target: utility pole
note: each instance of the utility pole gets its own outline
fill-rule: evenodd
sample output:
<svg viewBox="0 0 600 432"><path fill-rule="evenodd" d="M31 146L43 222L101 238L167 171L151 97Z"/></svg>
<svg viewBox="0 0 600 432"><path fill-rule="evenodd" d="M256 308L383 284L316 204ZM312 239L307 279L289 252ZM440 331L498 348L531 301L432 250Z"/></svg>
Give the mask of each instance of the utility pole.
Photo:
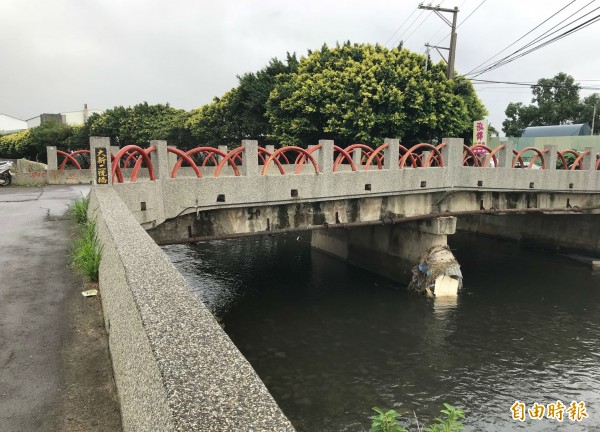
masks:
<svg viewBox="0 0 600 432"><path fill-rule="evenodd" d="M447 72L446 74L448 79L454 79L454 68L456 52L456 44L457 40L456 27L458 8L454 7L453 9L443 8L437 6L425 5L421 3L418 7L420 9L432 10L437 15L447 24L451 27L450 47L442 47L432 46L437 50L441 49L448 50L449 52L447 63ZM452 13L453 15L452 21L448 20L441 12L448 13ZM441 57L445 60L444 56Z"/></svg>
<svg viewBox="0 0 600 432"><path fill-rule="evenodd" d="M430 52L429 46L430 48L429 43L427 43L425 44L426 48L426 52L425 67L425 72L429 71L428 70L429 51Z"/></svg>

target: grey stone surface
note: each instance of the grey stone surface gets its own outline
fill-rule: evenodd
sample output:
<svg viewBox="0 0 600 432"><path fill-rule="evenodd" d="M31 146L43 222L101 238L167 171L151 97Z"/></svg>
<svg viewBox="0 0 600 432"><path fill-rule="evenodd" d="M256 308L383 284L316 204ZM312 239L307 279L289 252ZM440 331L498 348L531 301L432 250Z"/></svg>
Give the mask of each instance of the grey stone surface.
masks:
<svg viewBox="0 0 600 432"><path fill-rule="evenodd" d="M48 170L56 170L58 169L57 158L57 150L56 146L46 146L47 154L47 162Z"/></svg>
<svg viewBox="0 0 600 432"><path fill-rule="evenodd" d="M167 258L137 222L113 188L94 187L92 191L90 214L98 218L99 236L104 249L100 273L100 284L113 364L121 404L124 431L294 431L293 427L276 404L252 368Z"/></svg>
<svg viewBox="0 0 600 432"><path fill-rule="evenodd" d="M111 182L111 178L112 162L110 156L111 152L110 139L106 137L90 137L91 165L90 173L91 177L92 184L96 185L97 176L96 169L96 155L95 151L98 147L104 149L107 156L106 167L108 174L108 179L109 185Z"/></svg>

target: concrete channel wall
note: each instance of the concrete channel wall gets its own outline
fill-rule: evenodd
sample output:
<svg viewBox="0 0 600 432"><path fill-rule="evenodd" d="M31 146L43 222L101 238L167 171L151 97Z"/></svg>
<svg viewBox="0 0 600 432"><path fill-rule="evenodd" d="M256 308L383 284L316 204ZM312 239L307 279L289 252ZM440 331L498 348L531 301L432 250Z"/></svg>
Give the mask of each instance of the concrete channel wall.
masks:
<svg viewBox="0 0 600 432"><path fill-rule="evenodd" d="M102 259L100 269L100 290L114 371L121 407L124 431L266 431L294 431L292 425L279 408L256 373L162 251L146 233L111 186L95 186L91 192L89 217L96 220L99 240L102 246Z"/></svg>

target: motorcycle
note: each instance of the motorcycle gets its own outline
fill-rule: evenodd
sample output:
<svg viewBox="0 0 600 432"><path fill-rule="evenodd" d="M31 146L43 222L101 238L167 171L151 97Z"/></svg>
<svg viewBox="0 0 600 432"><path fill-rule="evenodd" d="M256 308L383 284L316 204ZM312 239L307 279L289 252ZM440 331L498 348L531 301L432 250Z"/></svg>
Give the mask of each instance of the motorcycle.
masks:
<svg viewBox="0 0 600 432"><path fill-rule="evenodd" d="M7 161L0 161L0 187L10 185L12 180L12 176L10 172L10 170L13 166L13 162Z"/></svg>

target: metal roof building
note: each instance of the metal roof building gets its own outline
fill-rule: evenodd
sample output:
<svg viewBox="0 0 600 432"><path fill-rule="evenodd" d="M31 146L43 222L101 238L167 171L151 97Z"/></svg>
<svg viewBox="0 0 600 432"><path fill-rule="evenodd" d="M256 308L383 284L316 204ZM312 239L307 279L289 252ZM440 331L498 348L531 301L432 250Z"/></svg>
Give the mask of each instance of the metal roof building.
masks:
<svg viewBox="0 0 600 432"><path fill-rule="evenodd" d="M571 136L587 136L591 135L591 127L586 123L582 124L561 125L545 126L533 126L525 128L521 136L522 137L548 137Z"/></svg>

